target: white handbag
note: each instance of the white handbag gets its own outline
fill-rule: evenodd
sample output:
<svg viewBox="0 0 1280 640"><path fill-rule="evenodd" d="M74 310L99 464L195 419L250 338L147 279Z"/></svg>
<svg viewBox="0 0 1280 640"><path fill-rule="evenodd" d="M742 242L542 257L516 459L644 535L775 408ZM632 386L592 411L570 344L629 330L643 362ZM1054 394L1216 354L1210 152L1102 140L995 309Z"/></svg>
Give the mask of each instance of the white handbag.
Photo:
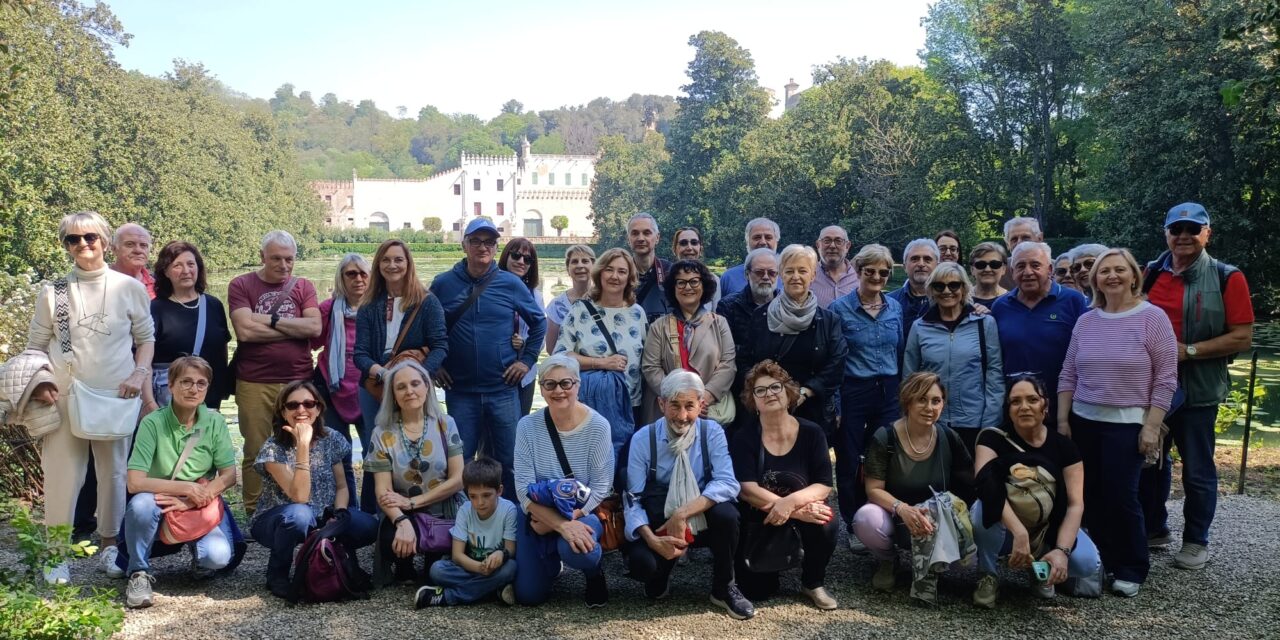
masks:
<svg viewBox="0 0 1280 640"><path fill-rule="evenodd" d="M91 388L77 380L73 379L70 386L70 392L67 401L70 427L73 435L82 439L97 440L116 440L132 436L137 423L142 404L141 397L127 398L119 397L117 390L100 390Z"/></svg>

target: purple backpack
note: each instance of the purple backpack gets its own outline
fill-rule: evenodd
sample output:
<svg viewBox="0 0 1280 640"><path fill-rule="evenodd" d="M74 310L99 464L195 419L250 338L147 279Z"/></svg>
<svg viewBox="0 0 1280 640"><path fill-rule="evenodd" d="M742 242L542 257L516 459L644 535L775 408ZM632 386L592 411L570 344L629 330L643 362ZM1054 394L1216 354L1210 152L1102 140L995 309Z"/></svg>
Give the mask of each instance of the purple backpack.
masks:
<svg viewBox="0 0 1280 640"><path fill-rule="evenodd" d="M355 557L335 538L346 530L349 515L343 510L338 512L333 520L324 526L311 532L304 541L296 557L290 597L291 602L331 602L368 598L372 584L369 574L360 567Z"/></svg>

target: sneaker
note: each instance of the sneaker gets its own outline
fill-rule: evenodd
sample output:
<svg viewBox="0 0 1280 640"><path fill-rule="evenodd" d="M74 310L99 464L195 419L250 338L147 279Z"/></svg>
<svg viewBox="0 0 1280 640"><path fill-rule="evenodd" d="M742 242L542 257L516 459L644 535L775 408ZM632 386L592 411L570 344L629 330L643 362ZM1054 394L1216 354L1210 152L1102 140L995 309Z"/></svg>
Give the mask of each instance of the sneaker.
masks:
<svg viewBox="0 0 1280 640"><path fill-rule="evenodd" d="M865 545L857 536L850 532L848 536L848 547L853 554L864 555L868 553L868 551Z"/></svg>
<svg viewBox="0 0 1280 640"><path fill-rule="evenodd" d="M444 588L431 585L424 585L417 590L414 601L415 609L422 609L427 607L444 606L448 604L445 600Z"/></svg>
<svg viewBox="0 0 1280 640"><path fill-rule="evenodd" d="M1044 599L1052 599L1056 597L1056 589L1055 585L1043 584L1033 581L1032 584L1032 592L1037 598Z"/></svg>
<svg viewBox="0 0 1280 640"><path fill-rule="evenodd" d="M192 552L190 564L190 572L193 578L197 580L205 580L211 578L215 575L216 570L204 568L199 563L193 549Z"/></svg>
<svg viewBox="0 0 1280 640"><path fill-rule="evenodd" d="M1116 579L1112 584L1111 588L1112 592L1118 596L1129 598L1135 597L1138 593L1140 588L1140 584L1128 581Z"/></svg>
<svg viewBox="0 0 1280 640"><path fill-rule="evenodd" d="M1155 533L1148 535L1147 544L1149 548L1162 548L1172 543L1173 539L1172 533L1167 529L1162 532Z"/></svg>
<svg viewBox="0 0 1280 640"><path fill-rule="evenodd" d="M588 608L600 608L607 604L609 597L607 582L604 573L600 572L594 576L588 576L586 579L586 590L584 595L584 599Z"/></svg>
<svg viewBox="0 0 1280 640"><path fill-rule="evenodd" d="M755 611L753 604L743 596L736 584L730 584L722 596L718 596L713 592L710 597L710 603L725 609L729 616L737 620L745 620L754 617Z"/></svg>
<svg viewBox="0 0 1280 640"><path fill-rule="evenodd" d="M979 580L973 595L973 602L975 606L990 609L994 609L999 595L999 578L993 574L983 574Z"/></svg>
<svg viewBox="0 0 1280 640"><path fill-rule="evenodd" d="M1209 556L1207 546L1199 544L1184 542L1180 551L1174 556L1173 563L1176 568L1191 570L1200 570L1204 568L1208 562Z"/></svg>
<svg viewBox="0 0 1280 640"><path fill-rule="evenodd" d="M646 597L652 600L660 600L665 598L669 595L670 589L670 574L655 576L649 580L645 581L644 588Z"/></svg>
<svg viewBox="0 0 1280 640"><path fill-rule="evenodd" d="M838 608L838 602L826 591L824 587L820 586L812 589L802 589L802 593L808 597L817 609L825 611L834 610Z"/></svg>
<svg viewBox="0 0 1280 640"><path fill-rule="evenodd" d="M154 576L142 571L131 574L125 594L126 604L129 608L143 608L150 607L153 603L153 594L152 585L155 580Z"/></svg>
<svg viewBox="0 0 1280 640"><path fill-rule="evenodd" d="M56 566L43 572L46 583L52 585L64 585L70 583L69 564L64 562Z"/></svg>
<svg viewBox="0 0 1280 640"><path fill-rule="evenodd" d="M117 566L118 550L116 546L109 546L102 550L101 554L101 565L104 571L109 577L116 578L124 577L124 571Z"/></svg>
<svg viewBox="0 0 1280 640"><path fill-rule="evenodd" d="M510 606L514 606L516 603L513 584L508 584L499 592L499 597L502 602Z"/></svg>
<svg viewBox="0 0 1280 640"><path fill-rule="evenodd" d="M892 591L895 585L895 561L891 559L889 560L881 560L877 569L872 578L872 587L881 591Z"/></svg>

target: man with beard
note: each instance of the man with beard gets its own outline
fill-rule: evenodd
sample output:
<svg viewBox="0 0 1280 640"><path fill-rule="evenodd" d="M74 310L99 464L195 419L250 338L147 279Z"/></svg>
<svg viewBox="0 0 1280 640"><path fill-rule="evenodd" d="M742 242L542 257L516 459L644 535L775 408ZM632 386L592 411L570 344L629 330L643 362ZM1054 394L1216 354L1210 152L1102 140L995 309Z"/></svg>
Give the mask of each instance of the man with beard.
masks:
<svg viewBox="0 0 1280 640"><path fill-rule="evenodd" d="M760 217L747 222L745 238L748 253L764 247L776 252L780 241L780 230L777 224L768 218ZM721 275L719 285L725 296L740 291L748 285L747 266L744 261L744 264L729 268Z"/></svg>
<svg viewBox="0 0 1280 640"><path fill-rule="evenodd" d="M778 258L773 248L766 247L752 250L746 257L744 263L749 285L722 298L716 308L716 312L727 320L736 349L742 349L750 338L749 333L751 318L758 309L769 304L777 293L777 284L779 277ZM738 404L736 413L740 416L748 415L740 401L741 385L735 380L733 396Z"/></svg>
<svg viewBox="0 0 1280 640"><path fill-rule="evenodd" d="M828 308L833 301L857 289L858 277L852 263L847 257L850 244L846 231L837 224L823 228L815 245L820 257L819 269L810 288L816 297L820 307Z"/></svg>
<svg viewBox="0 0 1280 640"><path fill-rule="evenodd" d="M925 314L929 306L929 300L926 289L926 284L940 257L939 249L935 241L925 238L920 238L910 242L905 248L903 256L903 264L909 280L899 289L887 295L901 304L904 339L908 336L913 322Z"/></svg>
<svg viewBox="0 0 1280 640"><path fill-rule="evenodd" d="M632 436L627 463L627 494L636 498L629 501L625 513L625 550L632 576L644 583L646 596L655 600L668 595L671 572L679 559L695 546L710 548L713 558L710 601L739 621L755 616L753 604L743 596L734 579L734 560L739 539L739 515L734 503L741 487L735 477L724 431L715 421L700 418L704 385L697 374L676 369L662 381L659 404L664 416L656 422L640 429Z"/></svg>
<svg viewBox="0 0 1280 640"><path fill-rule="evenodd" d="M656 248L660 240L660 233L656 219L650 213L638 213L629 220L627 226L627 242L636 263L638 282L636 290L636 302L644 308L649 323L669 312L662 286L669 264L666 260L657 257Z"/></svg>

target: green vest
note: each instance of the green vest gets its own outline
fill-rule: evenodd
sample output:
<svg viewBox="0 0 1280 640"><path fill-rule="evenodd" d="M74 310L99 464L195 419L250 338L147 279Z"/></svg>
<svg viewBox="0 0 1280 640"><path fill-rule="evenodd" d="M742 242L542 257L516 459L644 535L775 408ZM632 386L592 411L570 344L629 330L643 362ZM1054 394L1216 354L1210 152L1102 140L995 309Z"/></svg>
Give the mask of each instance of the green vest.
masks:
<svg viewBox="0 0 1280 640"><path fill-rule="evenodd" d="M1226 313L1222 287L1236 268L1220 263L1203 250L1197 260L1181 274L1185 287L1182 309L1182 342L1188 345L1218 337L1227 332ZM1230 389L1228 365L1234 356L1189 359L1179 363L1179 383L1185 392L1187 406L1213 406L1224 402ZM1149 266L1155 266L1149 273L1158 278L1160 272L1167 269L1170 259L1167 252Z"/></svg>

